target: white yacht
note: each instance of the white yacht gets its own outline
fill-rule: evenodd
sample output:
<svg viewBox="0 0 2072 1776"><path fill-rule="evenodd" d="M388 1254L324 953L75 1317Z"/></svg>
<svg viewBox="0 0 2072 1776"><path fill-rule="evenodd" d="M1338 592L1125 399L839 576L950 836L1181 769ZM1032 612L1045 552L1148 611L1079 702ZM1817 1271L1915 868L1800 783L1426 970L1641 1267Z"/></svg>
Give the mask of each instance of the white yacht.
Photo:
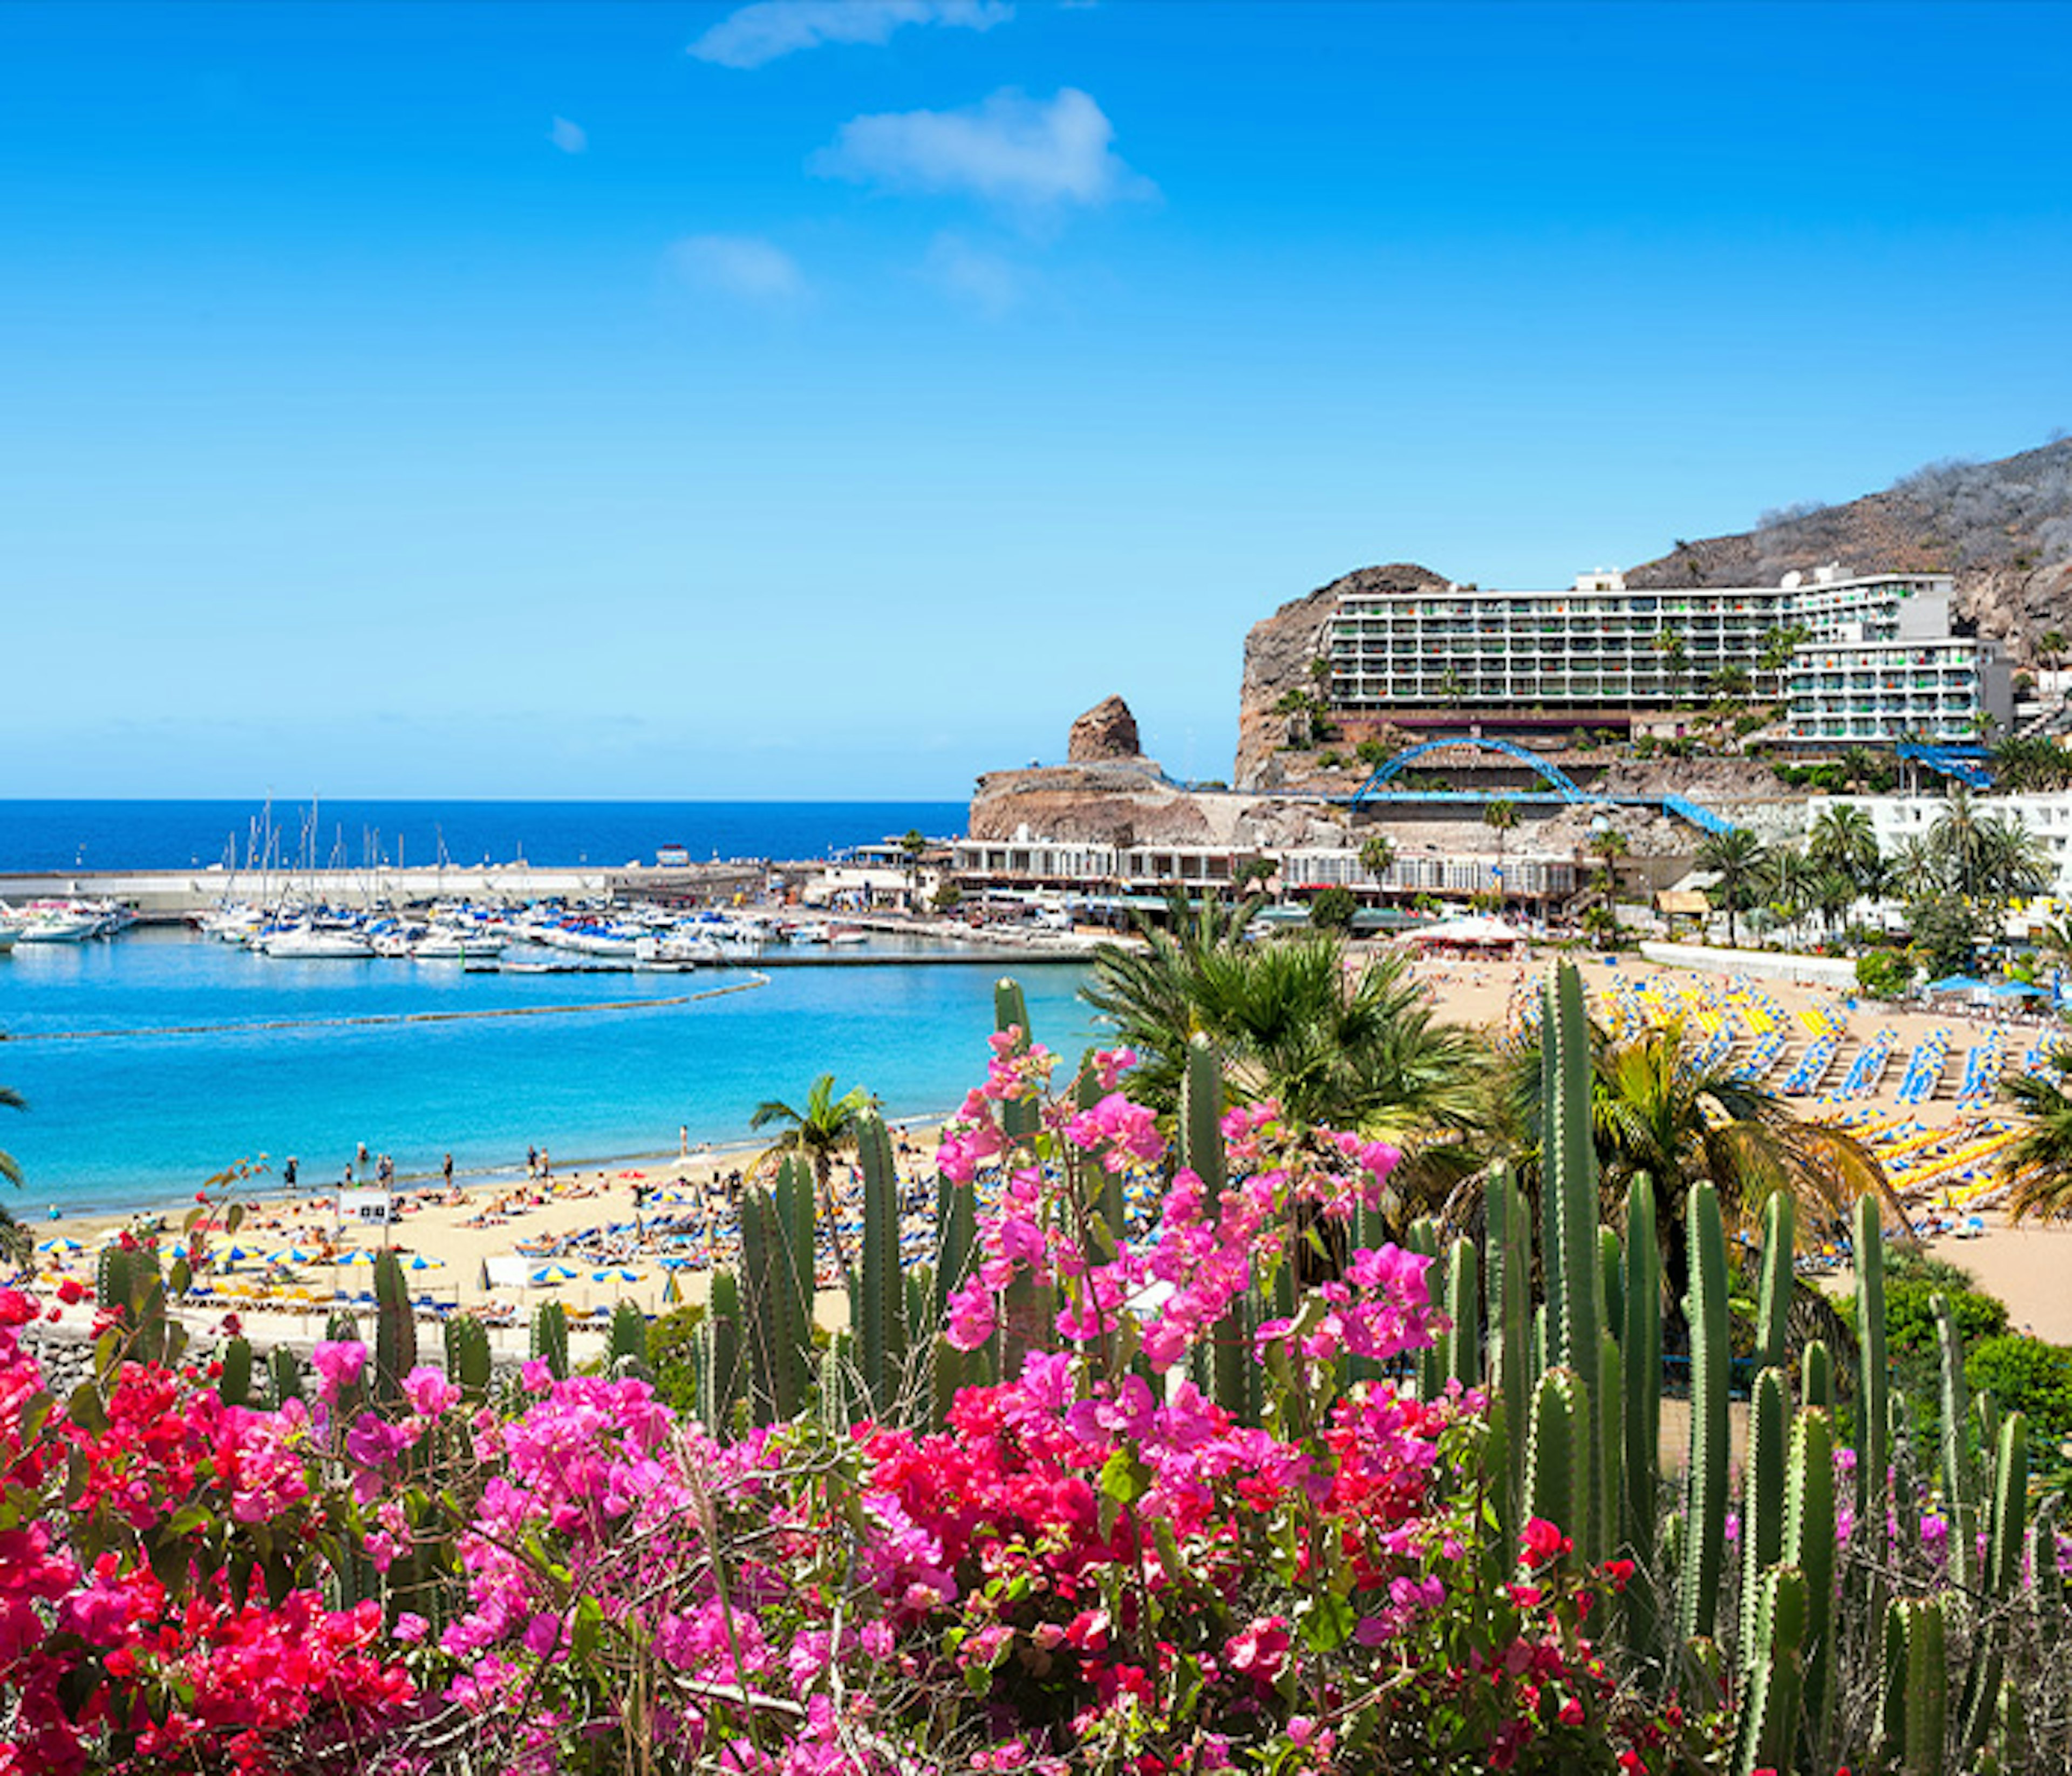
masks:
<svg viewBox="0 0 2072 1776"><path fill-rule="evenodd" d="M299 925L278 930L254 942L254 946L273 958L299 960L370 960L375 952L368 939L362 933L346 928L308 925Z"/></svg>

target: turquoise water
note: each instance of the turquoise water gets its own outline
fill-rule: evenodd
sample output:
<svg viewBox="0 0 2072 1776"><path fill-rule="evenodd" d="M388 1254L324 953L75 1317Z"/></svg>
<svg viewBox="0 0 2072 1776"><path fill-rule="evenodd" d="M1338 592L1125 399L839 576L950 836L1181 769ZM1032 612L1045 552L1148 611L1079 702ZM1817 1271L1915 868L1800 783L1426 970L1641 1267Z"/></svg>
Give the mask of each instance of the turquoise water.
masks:
<svg viewBox="0 0 2072 1776"><path fill-rule="evenodd" d="M1 1080L29 1100L27 1112L0 1114L0 1142L27 1174L18 1212L123 1211L176 1202L211 1174L241 1160L298 1156L303 1183L335 1182L360 1141L393 1157L401 1176L434 1173L448 1149L462 1174L515 1170L533 1144L563 1165L676 1152L680 1124L694 1142L746 1142L750 1113L766 1097L799 1103L819 1071L876 1092L894 1118L951 1108L984 1074L995 970L981 966L799 967L772 971L768 985L687 1004L657 1004L748 979L742 972L502 976L398 961L284 962L180 932L136 931L112 942L18 947L0 968ZM1020 971L1038 1039L1074 1058L1096 1034L1078 994L1082 968L1046 964ZM345 1026L325 1021L524 1007L575 1008L546 1015Z"/></svg>

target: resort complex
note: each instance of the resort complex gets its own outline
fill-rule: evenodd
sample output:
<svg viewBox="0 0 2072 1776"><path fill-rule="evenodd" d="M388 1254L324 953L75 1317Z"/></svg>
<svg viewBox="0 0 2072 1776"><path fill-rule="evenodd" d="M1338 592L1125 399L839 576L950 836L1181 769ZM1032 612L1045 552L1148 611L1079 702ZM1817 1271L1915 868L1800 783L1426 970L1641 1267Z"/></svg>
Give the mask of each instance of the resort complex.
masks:
<svg viewBox="0 0 2072 1776"><path fill-rule="evenodd" d="M1951 633L1949 576L1890 574L1847 576L1830 566L1766 587L1630 588L1619 573L1585 574L1564 592L1499 591L1454 584L1417 591L1367 588L1355 578L1338 593L1323 639L1325 697L1334 715L1388 717L1412 726L1500 730L1627 726L1722 685L1744 699L1788 702L1786 738L1794 745L1973 740L1985 717L2004 724L2012 713L2009 668L1992 643Z"/></svg>

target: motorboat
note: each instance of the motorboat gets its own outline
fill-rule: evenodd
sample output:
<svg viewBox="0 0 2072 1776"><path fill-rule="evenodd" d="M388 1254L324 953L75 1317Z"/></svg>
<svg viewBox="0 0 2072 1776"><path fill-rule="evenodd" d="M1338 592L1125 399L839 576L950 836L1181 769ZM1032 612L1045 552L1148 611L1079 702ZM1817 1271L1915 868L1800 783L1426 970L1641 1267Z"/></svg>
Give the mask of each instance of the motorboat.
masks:
<svg viewBox="0 0 2072 1776"><path fill-rule="evenodd" d="M278 929L255 941L253 946L273 958L287 960L368 960L376 954L371 943L362 933L348 928L315 925L299 925Z"/></svg>
<svg viewBox="0 0 2072 1776"><path fill-rule="evenodd" d="M467 931L457 927L435 926L418 938L410 952L414 959L423 961L454 961L465 963L471 960L500 956L505 947L503 939L480 931Z"/></svg>

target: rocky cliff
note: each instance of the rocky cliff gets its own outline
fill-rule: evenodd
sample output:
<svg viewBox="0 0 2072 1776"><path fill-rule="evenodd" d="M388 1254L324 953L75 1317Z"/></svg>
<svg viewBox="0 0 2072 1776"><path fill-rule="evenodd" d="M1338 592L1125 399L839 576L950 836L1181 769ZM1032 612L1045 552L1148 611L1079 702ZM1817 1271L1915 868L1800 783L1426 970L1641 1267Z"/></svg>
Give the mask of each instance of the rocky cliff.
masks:
<svg viewBox="0 0 2072 1776"><path fill-rule="evenodd" d="M1279 750L1294 737L1289 725L1303 718L1280 712L1277 707L1289 692L1315 693L1319 688L1310 666L1319 656L1322 631L1341 593L1359 590L1413 591L1445 588L1445 578L1416 563L1398 563L1359 569L1286 604L1252 628L1244 644L1235 783L1240 790L1268 790L1285 787L1286 758Z"/></svg>
<svg viewBox="0 0 2072 1776"><path fill-rule="evenodd" d="M1786 573L1838 562L1849 574L1885 569L1950 573L1955 577L1958 610L1985 635L2008 643L2019 659L2029 660L2041 635L2072 625L2072 438L1991 462L1933 464L1884 490L1840 505L1797 508L1766 516L1749 532L1677 544L1669 554L1628 571L1627 583L1638 586L1774 584Z"/></svg>

